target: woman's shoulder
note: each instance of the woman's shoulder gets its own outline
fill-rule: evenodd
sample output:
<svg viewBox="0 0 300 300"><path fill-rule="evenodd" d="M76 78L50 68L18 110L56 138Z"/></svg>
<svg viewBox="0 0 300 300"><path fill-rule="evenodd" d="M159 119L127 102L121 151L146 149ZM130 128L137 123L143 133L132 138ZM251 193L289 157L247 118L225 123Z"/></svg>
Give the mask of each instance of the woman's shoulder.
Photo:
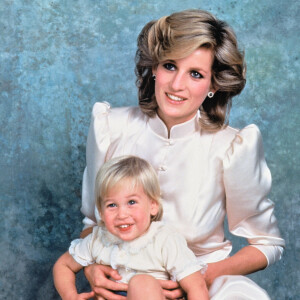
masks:
<svg viewBox="0 0 300 300"><path fill-rule="evenodd" d="M262 138L261 133L258 127L254 124L251 124L241 129L235 128L229 126L215 133L213 139L213 145L216 150L217 151L227 155L233 155L236 148L240 148L242 152L250 148L261 148L262 144Z"/></svg>
<svg viewBox="0 0 300 300"><path fill-rule="evenodd" d="M112 107L110 103L106 102L97 102L93 104L92 115L94 118L101 117L104 115L109 115L110 118L123 118L125 119L129 117L129 116L134 117L143 117L144 115L138 106L117 107Z"/></svg>
<svg viewBox="0 0 300 300"><path fill-rule="evenodd" d="M138 106L118 107L113 107L107 102L96 102L93 107L92 112L92 118L102 120L104 119L108 121L109 125L111 131L117 131L127 125L131 123L135 123L144 122L148 117L142 112Z"/></svg>
<svg viewBox="0 0 300 300"><path fill-rule="evenodd" d="M261 132L260 131L257 125L253 124L249 124L251 125L248 125L243 128L236 128L229 126L227 126L223 129L216 132L215 135L217 139L227 140L231 141L233 139L238 135L242 134L243 135L256 135Z"/></svg>

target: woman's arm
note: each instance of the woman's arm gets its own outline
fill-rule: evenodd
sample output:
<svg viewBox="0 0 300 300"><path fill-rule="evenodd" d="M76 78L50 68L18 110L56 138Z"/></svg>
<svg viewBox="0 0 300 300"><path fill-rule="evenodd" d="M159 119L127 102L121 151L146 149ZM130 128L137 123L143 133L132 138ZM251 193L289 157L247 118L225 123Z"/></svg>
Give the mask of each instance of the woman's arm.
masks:
<svg viewBox="0 0 300 300"><path fill-rule="evenodd" d="M76 289L75 282L75 275L78 271L82 269L82 266L76 262L70 254L66 252L58 259L53 268L54 283L57 290L59 294L63 300L88 299L94 296L94 292L78 294Z"/></svg>
<svg viewBox="0 0 300 300"><path fill-rule="evenodd" d="M92 234L93 228L94 227L89 227L85 229L80 233L80 238L82 238L82 239L89 235L91 232Z"/></svg>
<svg viewBox="0 0 300 300"><path fill-rule="evenodd" d="M260 131L255 125L249 125L237 133L225 155L223 161L223 181L225 190L226 200L225 204L228 222L228 229L234 235L246 238L248 242L251 246L247 246L227 260L220 263L220 273L228 273L229 269L228 264L232 264L231 274L247 274L264 268L280 259L285 243L280 234L274 212L274 204L268 197L271 187L272 180L270 171L265 160L262 138Z"/></svg>
<svg viewBox="0 0 300 300"><path fill-rule="evenodd" d="M187 295L188 300L199 300L197 299L205 300L209 300L208 291L204 278L200 271L198 271L180 280L180 285L186 293Z"/></svg>
<svg viewBox="0 0 300 300"><path fill-rule="evenodd" d="M246 246L232 256L224 260L217 262L208 264L208 268L204 276L206 283L209 288L214 280L218 277L224 275L246 275L258 271L267 267L268 262L264 254L259 250L254 247L250 246Z"/></svg>

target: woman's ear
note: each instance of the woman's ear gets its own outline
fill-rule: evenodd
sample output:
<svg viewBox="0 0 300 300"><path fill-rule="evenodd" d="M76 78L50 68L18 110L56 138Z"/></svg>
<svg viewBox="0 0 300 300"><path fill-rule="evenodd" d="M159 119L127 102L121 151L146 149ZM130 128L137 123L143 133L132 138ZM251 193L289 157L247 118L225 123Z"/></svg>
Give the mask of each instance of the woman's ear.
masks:
<svg viewBox="0 0 300 300"><path fill-rule="evenodd" d="M212 84L210 87L210 90L209 91L214 93L215 94L218 90L218 88L213 86Z"/></svg>
<svg viewBox="0 0 300 300"><path fill-rule="evenodd" d="M156 76L157 68L157 66L153 67L152 68L152 75L155 76Z"/></svg>

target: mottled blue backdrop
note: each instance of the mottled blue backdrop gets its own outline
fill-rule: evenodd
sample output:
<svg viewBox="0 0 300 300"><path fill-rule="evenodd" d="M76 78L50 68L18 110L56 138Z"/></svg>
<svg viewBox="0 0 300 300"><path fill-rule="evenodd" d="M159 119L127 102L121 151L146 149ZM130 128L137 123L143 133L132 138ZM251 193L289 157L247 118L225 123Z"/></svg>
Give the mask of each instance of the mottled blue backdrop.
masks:
<svg viewBox="0 0 300 300"><path fill-rule="evenodd" d="M241 46L245 51L248 65L247 85L242 95L235 99L231 115L231 125L241 127L255 122L262 130L267 161L273 175L273 188L270 196L276 205L276 213L281 231L287 242L287 248L282 261L262 272L250 276L267 290L273 299L296 299L300 296L299 275L300 244L299 169L299 44L299 0L247 0L243 1L179 0L169 1L147 0L52 0L1 0L0 5L0 232L0 299L59 299L53 287L51 269L56 258L67 249L70 240L77 237L81 229L80 199L82 174L85 164L85 146L92 105L97 101L109 101L114 107L137 104L134 70L135 39L145 22L176 11L189 8L201 8L210 11L230 23L236 32ZM235 239L238 248L244 243Z"/></svg>

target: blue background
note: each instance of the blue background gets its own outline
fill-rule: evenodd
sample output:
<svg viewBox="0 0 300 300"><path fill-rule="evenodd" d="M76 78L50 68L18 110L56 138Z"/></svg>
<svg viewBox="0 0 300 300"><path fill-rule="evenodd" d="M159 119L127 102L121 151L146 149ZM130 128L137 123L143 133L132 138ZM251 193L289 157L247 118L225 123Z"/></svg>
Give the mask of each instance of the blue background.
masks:
<svg viewBox="0 0 300 300"><path fill-rule="evenodd" d="M231 126L242 127L250 123L256 123L262 131L267 161L273 176L273 187L270 197L276 204L276 214L282 234L288 245L282 261L263 271L250 276L267 290L273 299L296 299L300 296L299 251L300 247L299 168L299 14L299 1L285 0L212 1L104 0L59 1L33 0L1 0L0 5L0 233L0 299L59 299L53 287L51 269L56 258L67 249L70 240L77 237L81 229L80 199L82 174L85 164L85 145L92 106L97 101L108 101L114 106L137 105L134 70L134 58L137 35L145 23L176 11L191 8L199 8L208 10L229 23L235 29L241 48L245 50L248 68L247 85L243 93L235 98L231 115ZM237 250L244 242L234 238Z"/></svg>

